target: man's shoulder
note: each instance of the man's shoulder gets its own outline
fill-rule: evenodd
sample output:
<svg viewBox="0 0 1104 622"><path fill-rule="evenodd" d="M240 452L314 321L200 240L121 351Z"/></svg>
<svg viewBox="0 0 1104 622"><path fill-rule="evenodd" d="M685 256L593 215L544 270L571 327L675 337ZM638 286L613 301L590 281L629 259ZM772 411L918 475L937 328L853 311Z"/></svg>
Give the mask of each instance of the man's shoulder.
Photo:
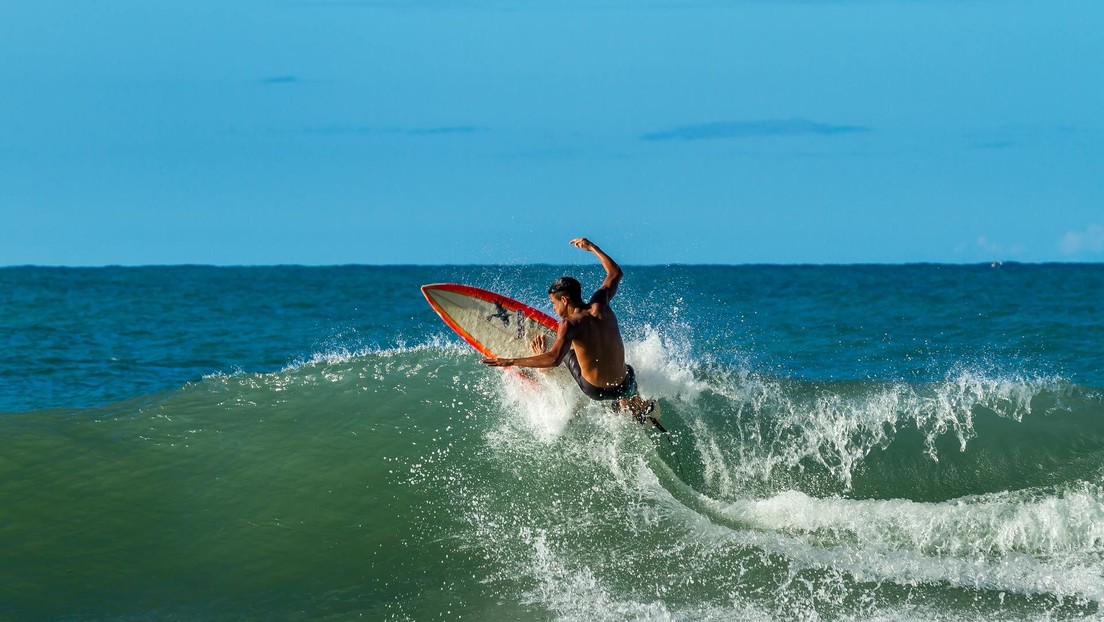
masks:
<svg viewBox="0 0 1104 622"><path fill-rule="evenodd" d="M592 304L598 303L596 304L608 305L611 297L611 289L606 286L602 286L593 293L590 300Z"/></svg>
<svg viewBox="0 0 1104 622"><path fill-rule="evenodd" d="M606 316L610 311L609 305L592 305L592 306L565 319L571 328L576 329L585 329L590 326L601 323L602 318Z"/></svg>
<svg viewBox="0 0 1104 622"><path fill-rule="evenodd" d="M593 310L590 307L585 310L568 316L564 321L572 327L577 327L586 325L596 320Z"/></svg>

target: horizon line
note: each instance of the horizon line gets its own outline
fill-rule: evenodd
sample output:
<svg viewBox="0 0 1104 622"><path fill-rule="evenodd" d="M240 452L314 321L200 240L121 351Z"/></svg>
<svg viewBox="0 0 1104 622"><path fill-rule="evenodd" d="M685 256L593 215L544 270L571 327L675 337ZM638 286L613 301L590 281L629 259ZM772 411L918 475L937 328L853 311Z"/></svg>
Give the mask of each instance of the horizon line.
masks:
<svg viewBox="0 0 1104 622"><path fill-rule="evenodd" d="M391 268L496 267L588 266L586 262L570 263L536 262L526 263L344 263L322 264L290 263L225 264L184 262L160 264L119 264L115 263L74 265L66 264L12 264L0 265L0 269L111 269L115 268L132 269L165 268L333 268L356 267ZM621 263L623 267L653 268L660 267L899 267L922 266L982 266L997 267L1021 265L1035 266L1054 265L1104 265L1104 261L1049 260L1043 261L994 260L990 261L955 262L947 261L872 262L796 262L792 263L774 262L719 263L715 262Z"/></svg>

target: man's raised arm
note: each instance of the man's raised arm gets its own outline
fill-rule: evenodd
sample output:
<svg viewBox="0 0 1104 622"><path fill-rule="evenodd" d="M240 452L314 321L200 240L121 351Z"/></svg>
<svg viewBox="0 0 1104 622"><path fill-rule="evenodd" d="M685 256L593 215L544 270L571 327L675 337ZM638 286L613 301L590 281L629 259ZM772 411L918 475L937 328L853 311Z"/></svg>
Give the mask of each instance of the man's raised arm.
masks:
<svg viewBox="0 0 1104 622"><path fill-rule="evenodd" d="M595 244L586 238L582 237L571 240L571 244L583 250L593 252L600 260L606 272L606 277L599 291L603 289L607 290L607 300L612 299L616 292L619 283L623 275L623 271L618 264Z"/></svg>

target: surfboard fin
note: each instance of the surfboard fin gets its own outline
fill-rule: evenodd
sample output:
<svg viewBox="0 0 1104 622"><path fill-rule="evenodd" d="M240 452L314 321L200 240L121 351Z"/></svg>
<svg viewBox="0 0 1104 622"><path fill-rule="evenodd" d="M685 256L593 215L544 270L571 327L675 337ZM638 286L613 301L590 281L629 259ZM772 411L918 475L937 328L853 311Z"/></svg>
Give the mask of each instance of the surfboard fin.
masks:
<svg viewBox="0 0 1104 622"><path fill-rule="evenodd" d="M660 414L658 408L658 402L655 400L646 400L647 407L643 412L638 415L634 413L634 419L643 425L650 424L663 433L669 435L668 431L660 424L659 419Z"/></svg>

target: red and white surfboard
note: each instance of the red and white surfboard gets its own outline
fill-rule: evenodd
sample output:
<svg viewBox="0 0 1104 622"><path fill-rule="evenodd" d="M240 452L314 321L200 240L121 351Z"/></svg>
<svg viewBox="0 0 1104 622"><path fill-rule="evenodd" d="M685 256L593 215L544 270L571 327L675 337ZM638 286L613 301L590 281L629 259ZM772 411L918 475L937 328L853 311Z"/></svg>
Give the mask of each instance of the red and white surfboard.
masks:
<svg viewBox="0 0 1104 622"><path fill-rule="evenodd" d="M546 347L551 346L555 339L558 323L552 316L523 303L500 294L471 286L456 284L431 284L420 287L428 302L444 322L478 351L488 357L524 357L532 354L530 343L539 334L544 334Z"/></svg>

